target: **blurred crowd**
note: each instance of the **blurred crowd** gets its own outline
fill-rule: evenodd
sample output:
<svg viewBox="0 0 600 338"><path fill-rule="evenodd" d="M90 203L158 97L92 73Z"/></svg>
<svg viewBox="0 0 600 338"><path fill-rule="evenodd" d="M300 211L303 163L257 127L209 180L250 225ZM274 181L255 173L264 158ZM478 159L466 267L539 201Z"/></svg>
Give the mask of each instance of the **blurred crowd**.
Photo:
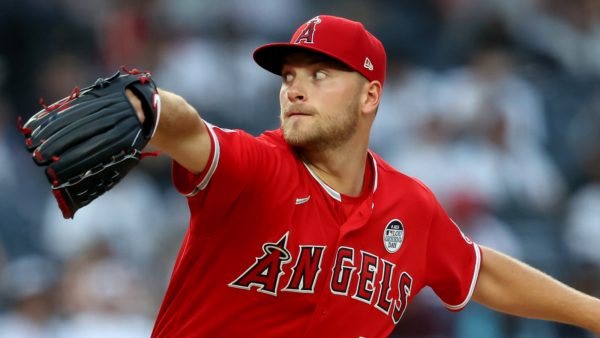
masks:
<svg viewBox="0 0 600 338"><path fill-rule="evenodd" d="M146 160L114 189L77 213L74 220L63 220L41 169L34 165L16 128L18 115L27 118L39 109L39 97L50 103L67 95L74 85L86 86L97 78L110 76L122 65L151 70L158 85L184 96L209 122L223 127L240 128L255 134L278 127L278 78L256 66L250 56L254 48L265 42L286 41L300 24L317 14L335 14L360 21L383 42L388 53L388 74L383 99L373 130L372 148L398 169L427 183L453 218L475 241L511 254L585 292L600 296L600 27L600 0L338 0L323 2L315 0L109 0L0 0L0 235L0 337L32 337L149 337L188 219L186 200L175 192L170 181L170 160L165 156ZM548 337L590 337L587 333L568 326L520 319L491 312L473 303L457 315L446 311L432 293L425 290L408 310L393 337Z"/></svg>

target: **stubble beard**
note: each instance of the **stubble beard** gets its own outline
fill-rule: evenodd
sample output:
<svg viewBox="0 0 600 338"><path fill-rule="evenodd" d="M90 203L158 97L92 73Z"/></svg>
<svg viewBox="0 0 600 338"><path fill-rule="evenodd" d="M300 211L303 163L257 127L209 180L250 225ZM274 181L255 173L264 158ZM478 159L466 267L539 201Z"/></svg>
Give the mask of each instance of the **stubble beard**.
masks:
<svg viewBox="0 0 600 338"><path fill-rule="evenodd" d="M335 149L344 144L353 137L357 130L358 124L358 100L356 99L348 104L343 114L318 114L321 120L308 123L300 124L307 121L293 121L282 122L283 137L288 144L301 151L322 151ZM306 119L313 119L317 117L311 116Z"/></svg>

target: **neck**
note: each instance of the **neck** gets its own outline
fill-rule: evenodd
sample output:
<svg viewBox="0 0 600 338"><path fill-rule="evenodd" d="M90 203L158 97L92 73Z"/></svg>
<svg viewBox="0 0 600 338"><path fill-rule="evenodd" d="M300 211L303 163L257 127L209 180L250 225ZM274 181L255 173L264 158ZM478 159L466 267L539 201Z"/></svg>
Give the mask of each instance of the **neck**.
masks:
<svg viewBox="0 0 600 338"><path fill-rule="evenodd" d="M365 171L365 166L368 150L368 143L362 142L346 142L348 143L334 149L328 149L316 151L304 150L299 150L299 154L301 158L313 171L322 180L332 188L342 194L350 196L359 196L362 190Z"/></svg>

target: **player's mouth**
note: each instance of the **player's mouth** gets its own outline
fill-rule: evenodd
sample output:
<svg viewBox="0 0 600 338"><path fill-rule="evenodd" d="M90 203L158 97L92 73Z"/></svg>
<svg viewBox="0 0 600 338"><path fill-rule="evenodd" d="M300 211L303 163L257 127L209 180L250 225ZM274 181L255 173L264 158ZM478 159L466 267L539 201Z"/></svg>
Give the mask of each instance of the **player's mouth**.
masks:
<svg viewBox="0 0 600 338"><path fill-rule="evenodd" d="M314 111L309 107L302 107L298 105L291 105L285 112L284 117L287 118L293 118L307 116L311 116L315 115Z"/></svg>
<svg viewBox="0 0 600 338"><path fill-rule="evenodd" d="M298 117L305 116L310 116L313 114L302 112L286 112L285 117L288 118Z"/></svg>

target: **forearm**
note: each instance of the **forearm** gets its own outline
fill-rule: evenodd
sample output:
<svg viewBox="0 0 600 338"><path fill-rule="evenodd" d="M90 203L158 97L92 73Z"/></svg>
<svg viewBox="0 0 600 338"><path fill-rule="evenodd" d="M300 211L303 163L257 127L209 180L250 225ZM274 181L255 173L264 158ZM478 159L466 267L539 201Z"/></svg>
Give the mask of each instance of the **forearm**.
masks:
<svg viewBox="0 0 600 338"><path fill-rule="evenodd" d="M159 89L159 93L161 100L161 115L159 119L159 124L150 144L162 150L167 151L175 144L183 139L195 134L205 132L199 115L195 109L190 105L180 96L165 90Z"/></svg>
<svg viewBox="0 0 600 338"><path fill-rule="evenodd" d="M167 154L187 169L196 174L202 171L208 161L211 149L211 144L207 129L197 111L181 97L165 90L159 89L159 93L161 102L161 112L156 130L150 142L152 146ZM131 93L127 93L130 99L136 108L141 119L144 119L140 101Z"/></svg>
<svg viewBox="0 0 600 338"><path fill-rule="evenodd" d="M497 311L524 317L554 321L579 326L590 330L600 336L600 300L582 293L523 263L488 248L482 247L483 253L483 261L479 278L473 297L474 300Z"/></svg>

